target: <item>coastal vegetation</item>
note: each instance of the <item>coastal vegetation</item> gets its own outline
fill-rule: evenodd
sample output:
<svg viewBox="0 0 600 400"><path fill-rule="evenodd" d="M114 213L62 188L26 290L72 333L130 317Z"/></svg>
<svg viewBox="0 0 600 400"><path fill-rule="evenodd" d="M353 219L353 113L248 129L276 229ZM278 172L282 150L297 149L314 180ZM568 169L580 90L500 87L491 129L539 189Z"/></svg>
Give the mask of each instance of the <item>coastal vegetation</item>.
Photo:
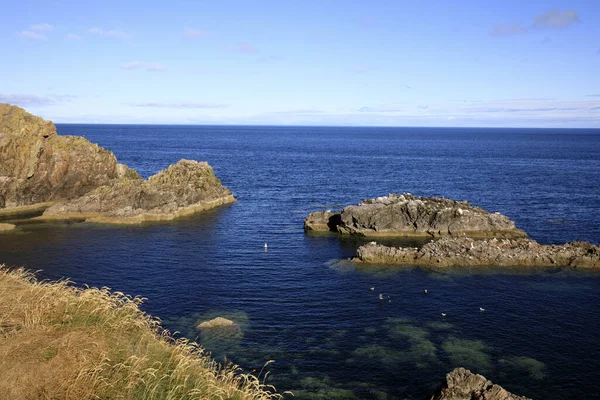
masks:
<svg viewBox="0 0 600 400"><path fill-rule="evenodd" d="M0 398L9 399L39 398L44 399L229 399L281 399L273 387L264 383L264 375L243 374L238 367L232 364L223 365L216 363L198 344L182 339L175 340L160 324L158 320L140 310L142 299L111 291L107 288L78 288L66 281L52 283L37 281L33 274L22 269L10 269L0 265Z"/></svg>

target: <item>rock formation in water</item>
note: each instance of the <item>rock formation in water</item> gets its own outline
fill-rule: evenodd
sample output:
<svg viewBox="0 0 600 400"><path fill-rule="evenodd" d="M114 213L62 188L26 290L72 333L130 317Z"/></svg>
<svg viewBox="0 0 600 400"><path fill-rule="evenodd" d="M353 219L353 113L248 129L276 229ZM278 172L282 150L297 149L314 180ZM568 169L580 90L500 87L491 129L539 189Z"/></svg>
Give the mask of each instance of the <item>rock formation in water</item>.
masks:
<svg viewBox="0 0 600 400"><path fill-rule="evenodd" d="M11 230L15 228L15 226L14 224L4 223L0 223L0 232L7 231Z"/></svg>
<svg viewBox="0 0 600 400"><path fill-rule="evenodd" d="M429 400L532 400L526 397L513 394L507 391L500 386L488 380L481 375L472 373L472 372L463 368L457 368L446 375L446 379Z"/></svg>
<svg viewBox="0 0 600 400"><path fill-rule="evenodd" d="M453 238L447 237L426 244L420 248L390 247L378 244L374 242L361 246L357 251L356 261L368 263L410 266L420 266L441 268L468 267L563 267L582 269L595 269L600 268L600 247L586 242L574 242L561 245L542 245L528 238L475 240L468 238Z"/></svg>
<svg viewBox="0 0 600 400"><path fill-rule="evenodd" d="M217 317L211 320L201 322L197 327L197 328L201 329L224 328L230 327L234 327L238 324L228 319L221 317Z"/></svg>
<svg viewBox="0 0 600 400"><path fill-rule="evenodd" d="M54 124L32 115L18 107L0 103L0 214L6 215L33 210L45 211L41 219L76 218L100 222L121 223L136 223L148 220L167 220L235 201L230 191L223 187L208 163L182 160L144 181L136 171L118 163L113 153L98 146L81 137L57 135Z"/></svg>
<svg viewBox="0 0 600 400"><path fill-rule="evenodd" d="M441 198L428 198L415 196L406 193L401 195L397 194L366 200L355 206L347 206L339 213L329 211L312 213L306 218L304 224L305 230L320 231L336 231L342 234L355 235L368 237L383 236L431 237L452 236L485 237L523 237L527 234L515 227L514 222L507 217L498 213L490 213L480 208L472 206L467 201L457 201Z"/></svg>

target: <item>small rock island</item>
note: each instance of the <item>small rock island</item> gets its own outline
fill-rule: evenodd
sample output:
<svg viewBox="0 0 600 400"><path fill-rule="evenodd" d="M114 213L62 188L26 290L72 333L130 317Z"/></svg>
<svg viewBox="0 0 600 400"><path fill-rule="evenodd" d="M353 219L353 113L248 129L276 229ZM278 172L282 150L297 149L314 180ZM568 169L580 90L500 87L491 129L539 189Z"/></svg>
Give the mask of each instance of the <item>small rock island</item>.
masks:
<svg viewBox="0 0 600 400"><path fill-rule="evenodd" d="M333 231L341 234L368 237L424 237L463 236L484 238L503 237L526 237L526 233L515 227L514 221L499 213L490 213L465 201L458 201L442 198L431 198L415 196L409 193L396 194L365 200L354 206L347 206L340 212L327 211L311 213L304 221L304 228L308 231Z"/></svg>
<svg viewBox="0 0 600 400"><path fill-rule="evenodd" d="M478 400L532 400L524 396L520 396L509 392L505 389L487 379L481 375L473 373L469 370L464 368L457 368L446 375L444 382L438 387L436 391L430 398L430 400L457 400L461 399Z"/></svg>
<svg viewBox="0 0 600 400"><path fill-rule="evenodd" d="M435 241L429 242L420 248L392 247L386 246L372 242L358 248L355 261L373 264L387 264L403 266L419 266L441 268L470 267L522 267L526 268L553 267L584 269L600 268L600 247L586 242L574 242L561 245L542 245L528 238L475 240L468 238L453 238L448 237Z"/></svg>
<svg viewBox="0 0 600 400"><path fill-rule="evenodd" d="M53 123L32 115L18 107L0 103L0 216L22 216L34 213L41 214L37 219L77 219L94 222L128 224L173 219L236 201L230 190L224 187L206 162L182 160L145 180L133 169L118 163L113 153L82 137L58 135Z"/></svg>

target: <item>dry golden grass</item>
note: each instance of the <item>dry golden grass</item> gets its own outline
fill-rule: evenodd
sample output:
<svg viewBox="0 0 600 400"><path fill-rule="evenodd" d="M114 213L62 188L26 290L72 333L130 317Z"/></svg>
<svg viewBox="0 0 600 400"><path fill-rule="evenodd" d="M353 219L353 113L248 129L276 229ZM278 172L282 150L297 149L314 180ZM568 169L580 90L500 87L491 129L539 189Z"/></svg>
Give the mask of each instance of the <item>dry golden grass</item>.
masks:
<svg viewBox="0 0 600 400"><path fill-rule="evenodd" d="M104 289L89 288L85 289L75 288L67 282L37 282L34 275L22 269L10 270L0 265L0 399L261 399L281 399L272 386L262 384L256 376L241 373L235 365L222 366L213 361L197 344L182 340L175 340L159 325L158 321L139 310L140 299Z"/></svg>

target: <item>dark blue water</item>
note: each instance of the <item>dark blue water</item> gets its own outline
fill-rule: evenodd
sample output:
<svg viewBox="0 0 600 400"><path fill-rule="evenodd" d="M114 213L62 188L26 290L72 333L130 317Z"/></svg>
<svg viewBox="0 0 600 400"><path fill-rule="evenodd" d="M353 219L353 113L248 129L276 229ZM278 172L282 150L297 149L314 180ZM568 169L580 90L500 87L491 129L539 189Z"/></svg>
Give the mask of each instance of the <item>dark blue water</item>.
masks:
<svg viewBox="0 0 600 400"><path fill-rule="evenodd" d="M327 236L305 235L301 222L310 211L333 209L392 192L463 199L488 210L504 213L541 243L559 243L579 239L600 244L600 130L366 128L58 125L59 134L79 134L113 151L118 159L148 176L183 158L209 161L224 184L234 192L238 203L171 223L128 227L76 224L27 224L13 233L0 236L0 262L41 270L40 276L51 279L68 277L77 283L102 286L148 298L143 309L161 318L167 327L202 342L219 360L225 356L249 371L258 370L269 360L267 383L295 393L297 398L353 398L378 399L425 398L454 366L466 366L520 394L539 399L587 399L600 397L600 274L555 270L542 272L478 271L431 272L423 269L357 268L342 260L352 256L360 241ZM218 314L241 324L243 336L219 337L202 336L193 326ZM392 301L378 302L378 293L390 294Z"/></svg>

